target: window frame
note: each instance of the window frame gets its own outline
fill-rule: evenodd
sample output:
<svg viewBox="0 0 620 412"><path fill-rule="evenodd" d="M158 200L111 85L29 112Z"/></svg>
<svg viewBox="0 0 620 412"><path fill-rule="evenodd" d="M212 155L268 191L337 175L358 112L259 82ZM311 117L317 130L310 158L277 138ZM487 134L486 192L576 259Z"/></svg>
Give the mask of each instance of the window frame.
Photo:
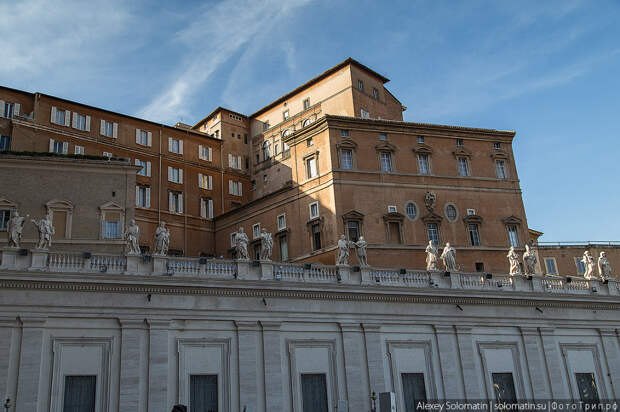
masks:
<svg viewBox="0 0 620 412"><path fill-rule="evenodd" d="M430 155L427 153L419 153L417 154L418 166L418 173L424 175L430 175L431 173ZM425 159L424 163L421 159ZM423 163L426 166L422 167Z"/></svg>
<svg viewBox="0 0 620 412"><path fill-rule="evenodd" d="M557 263L557 261L555 257L545 257L543 259L545 266L545 270L546 274L551 275L558 275L559 273ZM550 273L549 268L548 261L550 261L553 263L553 267L554 271Z"/></svg>
<svg viewBox="0 0 620 412"><path fill-rule="evenodd" d="M508 233L509 246L518 247L520 247L520 241L518 233L518 228L516 224L508 224L507 226L506 224L507 235ZM514 233L515 238L516 242L513 243L513 238L510 233Z"/></svg>
<svg viewBox="0 0 620 412"><path fill-rule="evenodd" d="M429 241L433 240L433 244L438 247L441 242L441 238L440 235L439 224L435 222L426 222L425 225L427 240ZM434 231L436 234L436 238L435 240L431 234L431 226L434 226Z"/></svg>
<svg viewBox="0 0 620 412"><path fill-rule="evenodd" d="M276 219L277 227L278 231L286 229L286 213L282 213L282 214L277 215ZM283 225L280 224L280 220L282 217Z"/></svg>
<svg viewBox="0 0 620 412"><path fill-rule="evenodd" d="M495 159L495 167L496 175L498 179L504 180L508 179L508 175L506 165L506 161L503 159ZM501 174L500 172L501 169Z"/></svg>
<svg viewBox="0 0 620 412"><path fill-rule="evenodd" d="M308 208L309 206L309 219L315 219L320 217L320 209L318 200L313 202L309 203ZM316 215L313 215L312 210L314 205L315 207L316 205Z"/></svg>
<svg viewBox="0 0 620 412"><path fill-rule="evenodd" d="M410 221L414 221L418 219L420 214L418 206L415 201L409 200L404 204L405 217L406 216ZM414 210L414 214L412 218L408 212L408 210L409 206L413 206Z"/></svg>
<svg viewBox="0 0 620 412"><path fill-rule="evenodd" d="M383 173L392 173L394 170L392 158L392 152L383 150L379 152L380 170ZM384 162L384 156L386 156L388 161L387 166L388 166L387 171L385 167L386 165Z"/></svg>
<svg viewBox="0 0 620 412"><path fill-rule="evenodd" d="M467 230L470 243L470 246L474 247L478 247L482 245L480 233L480 225L476 223L468 223L467 226Z"/></svg>
<svg viewBox="0 0 620 412"><path fill-rule="evenodd" d="M469 158L465 156L458 156L457 159L457 168L458 176L461 177L470 177L471 175L471 169L469 163ZM465 168L465 174L463 174L462 164Z"/></svg>

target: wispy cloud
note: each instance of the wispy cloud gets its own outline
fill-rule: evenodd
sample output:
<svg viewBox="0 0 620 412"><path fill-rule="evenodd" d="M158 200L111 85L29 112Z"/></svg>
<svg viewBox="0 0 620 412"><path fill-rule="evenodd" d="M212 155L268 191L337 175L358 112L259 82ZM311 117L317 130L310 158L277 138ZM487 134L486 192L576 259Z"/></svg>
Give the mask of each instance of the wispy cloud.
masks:
<svg viewBox="0 0 620 412"><path fill-rule="evenodd" d="M190 117L188 106L193 97L200 92L201 88L223 64L261 33L269 30L282 22L284 17L312 0L294 0L283 2L276 0L224 0L216 5L202 8L192 17L193 23L178 33L175 40L187 50L186 57L173 81L165 87L155 98L138 112L139 116L163 122L171 123L182 117Z"/></svg>

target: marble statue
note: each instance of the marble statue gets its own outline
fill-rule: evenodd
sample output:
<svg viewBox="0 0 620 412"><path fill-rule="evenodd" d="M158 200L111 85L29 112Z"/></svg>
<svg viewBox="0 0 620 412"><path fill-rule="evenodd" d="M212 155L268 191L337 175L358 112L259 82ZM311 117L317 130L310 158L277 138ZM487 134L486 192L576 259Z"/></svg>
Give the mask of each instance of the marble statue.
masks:
<svg viewBox="0 0 620 412"><path fill-rule="evenodd" d="M598 266L599 276L603 279L609 279L612 275L612 269L606 257L606 253L605 251L601 251L598 260Z"/></svg>
<svg viewBox="0 0 620 412"><path fill-rule="evenodd" d="M155 246L154 253L155 255L166 256L168 252L170 232L165 226L165 222L161 221L155 233Z"/></svg>
<svg viewBox="0 0 620 412"><path fill-rule="evenodd" d="M338 247L337 265L347 265L350 253L350 245L346 238L345 234L341 236L337 243Z"/></svg>
<svg viewBox="0 0 620 412"><path fill-rule="evenodd" d="M534 275L537 262L537 257L535 252L531 250L529 245L526 244L525 247L526 251L523 255L523 259L525 271L525 275Z"/></svg>
<svg viewBox="0 0 620 412"><path fill-rule="evenodd" d="M511 246L507 255L508 260L510 265L509 274L512 276L521 274L521 268L519 264L519 254L515 253L514 246Z"/></svg>
<svg viewBox="0 0 620 412"><path fill-rule="evenodd" d="M131 219L129 224L126 229L125 236L126 245L127 249L127 254L132 255L139 255L141 252L139 246L139 228L136 224L134 219Z"/></svg>
<svg viewBox="0 0 620 412"><path fill-rule="evenodd" d="M430 192L426 192L425 196L424 201L425 206L430 213L432 213L436 205L437 196L436 196L435 192L434 192L428 191Z"/></svg>
<svg viewBox="0 0 620 412"><path fill-rule="evenodd" d="M427 263L426 269L429 270L438 270L437 263L438 265L438 253L437 248L433 245L433 241L429 240L428 246L426 248L426 265Z"/></svg>
<svg viewBox="0 0 620 412"><path fill-rule="evenodd" d="M37 249L47 249L51 247L52 241L52 235L55 234L55 230L52 224L52 219L49 213L46 216L39 220L31 219L31 222L36 226L39 233L39 241L37 245Z"/></svg>
<svg viewBox="0 0 620 412"><path fill-rule="evenodd" d="M268 233L265 228L263 228L260 235L261 243L260 256L260 260L264 260L266 261L271 259L273 245L273 241L271 233Z"/></svg>
<svg viewBox="0 0 620 412"><path fill-rule="evenodd" d="M9 220L7 229L8 241L8 247L20 248L20 244L22 235L22 232L26 218L20 216L17 209ZM27 218L29 215L26 215Z"/></svg>
<svg viewBox="0 0 620 412"><path fill-rule="evenodd" d="M367 242L365 241L363 236L360 236L359 240L358 241L353 243L355 247L357 257L359 262L361 266L368 266L367 259L367 255L366 250L367 246Z"/></svg>
<svg viewBox="0 0 620 412"><path fill-rule="evenodd" d="M238 232L235 235L235 244L234 246L236 254L236 259L242 259L249 260L248 249L248 244L249 240L247 236L244 231L244 227L240 227Z"/></svg>
<svg viewBox="0 0 620 412"><path fill-rule="evenodd" d="M451 247L449 242L447 242L440 257L443 261L446 271L457 271L456 258L455 259L456 251L453 247Z"/></svg>
<svg viewBox="0 0 620 412"><path fill-rule="evenodd" d="M594 259L591 255L589 251L585 250L583 257L581 260L583 263L585 268L584 277L584 278L588 279L592 279L594 276Z"/></svg>

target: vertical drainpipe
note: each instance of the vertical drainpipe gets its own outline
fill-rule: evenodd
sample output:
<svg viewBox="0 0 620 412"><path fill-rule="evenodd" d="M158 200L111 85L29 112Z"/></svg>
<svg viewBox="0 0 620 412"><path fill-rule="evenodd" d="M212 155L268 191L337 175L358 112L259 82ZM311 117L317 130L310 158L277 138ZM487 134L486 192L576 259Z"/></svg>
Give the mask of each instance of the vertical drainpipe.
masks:
<svg viewBox="0 0 620 412"><path fill-rule="evenodd" d="M158 155L159 161L159 168L158 191L158 225L161 220L161 201L162 175L163 171L162 170L162 152L161 148L162 136L162 129L160 126L159 137L159 151Z"/></svg>
<svg viewBox="0 0 620 412"><path fill-rule="evenodd" d="M187 186L187 181L188 175L187 170L184 174L183 184L184 202L183 206L184 226L184 255L188 256L187 255L187 214L188 199ZM184 147L183 156L184 164L188 164L186 163L185 156L186 151ZM188 144L189 142L189 131L186 131L187 139ZM188 145L183 145L186 146Z"/></svg>

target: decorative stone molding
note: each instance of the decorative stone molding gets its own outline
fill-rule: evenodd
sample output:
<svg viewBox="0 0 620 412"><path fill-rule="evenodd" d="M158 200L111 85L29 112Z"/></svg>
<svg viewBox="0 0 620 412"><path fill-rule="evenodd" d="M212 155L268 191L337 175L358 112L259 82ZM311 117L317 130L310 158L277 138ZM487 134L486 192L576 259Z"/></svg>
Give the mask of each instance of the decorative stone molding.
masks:
<svg viewBox="0 0 620 412"><path fill-rule="evenodd" d="M417 154L428 154L429 156L433 154L433 150L431 146L428 145L423 143L420 143L412 149L413 152Z"/></svg>
<svg viewBox="0 0 620 412"><path fill-rule="evenodd" d="M472 152L468 150L463 147L458 147L453 153L453 154L456 158L463 157L471 158L472 154Z"/></svg>
<svg viewBox="0 0 620 412"><path fill-rule="evenodd" d="M481 216L477 215L467 215L462 218L462 219L465 224L480 224L483 222L483 218Z"/></svg>
<svg viewBox="0 0 620 412"><path fill-rule="evenodd" d="M52 216L52 225L54 212L66 212L66 219L64 231L64 237L67 239L71 239L72 225L72 218L74 207L72 203L68 201L56 199L52 199L45 204L47 213ZM58 232L62 229L59 227L55 227L56 231Z"/></svg>

